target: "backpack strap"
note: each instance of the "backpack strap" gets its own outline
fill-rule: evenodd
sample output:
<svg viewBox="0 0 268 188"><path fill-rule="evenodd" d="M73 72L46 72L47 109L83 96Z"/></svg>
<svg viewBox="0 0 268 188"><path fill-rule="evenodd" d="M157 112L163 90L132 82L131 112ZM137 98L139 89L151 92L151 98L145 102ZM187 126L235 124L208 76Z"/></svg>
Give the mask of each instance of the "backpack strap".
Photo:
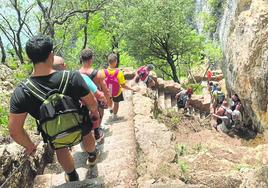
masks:
<svg viewBox="0 0 268 188"><path fill-rule="evenodd" d="M116 70L113 76L116 77L117 77L118 73L119 73L119 69L116 69Z"/></svg>
<svg viewBox="0 0 268 188"><path fill-rule="evenodd" d="M39 87L35 85L33 81L29 78L24 82L23 83L23 84L28 90L31 94L39 100L43 102L44 101L46 100L46 93L43 92Z"/></svg>
<svg viewBox="0 0 268 188"><path fill-rule="evenodd" d="M110 76L107 69L104 69L104 74L105 72L106 77L110 77Z"/></svg>
<svg viewBox="0 0 268 188"><path fill-rule="evenodd" d="M90 75L88 75L91 80L93 80L96 76L98 72L98 70L94 69Z"/></svg>
<svg viewBox="0 0 268 188"><path fill-rule="evenodd" d="M62 76L61 82L58 91L59 89L60 93L65 94L66 89L68 84L70 75L70 71L65 71L64 69Z"/></svg>

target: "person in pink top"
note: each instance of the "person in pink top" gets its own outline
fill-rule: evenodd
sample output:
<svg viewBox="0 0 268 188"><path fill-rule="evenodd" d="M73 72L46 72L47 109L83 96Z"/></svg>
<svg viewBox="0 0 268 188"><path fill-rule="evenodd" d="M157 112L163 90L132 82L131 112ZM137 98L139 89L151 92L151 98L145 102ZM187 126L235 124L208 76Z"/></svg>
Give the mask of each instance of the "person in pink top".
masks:
<svg viewBox="0 0 268 188"><path fill-rule="evenodd" d="M147 87L152 87L156 84L155 83L151 76L150 75L150 71L154 69L154 66L151 64L146 65L148 66L143 66L139 67L134 78L135 83L137 83L141 80L142 81L146 84Z"/></svg>

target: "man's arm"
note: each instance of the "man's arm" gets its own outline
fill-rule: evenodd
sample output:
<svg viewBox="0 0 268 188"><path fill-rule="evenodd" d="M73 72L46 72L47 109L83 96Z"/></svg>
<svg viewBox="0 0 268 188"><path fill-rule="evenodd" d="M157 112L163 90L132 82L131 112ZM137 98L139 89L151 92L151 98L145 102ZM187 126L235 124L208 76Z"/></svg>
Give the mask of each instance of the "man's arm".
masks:
<svg viewBox="0 0 268 188"><path fill-rule="evenodd" d="M105 78L103 74L99 71L97 75L97 80L95 80L99 83L98 84L101 88L102 92L103 92L105 97L107 101L108 107L112 108L113 103L111 99L110 92L109 94L109 89L108 89L104 79Z"/></svg>
<svg viewBox="0 0 268 188"><path fill-rule="evenodd" d="M124 84L120 85L122 86L122 88L129 90L131 90L135 92L135 91L139 91L135 89L128 86L129 85Z"/></svg>
<svg viewBox="0 0 268 188"><path fill-rule="evenodd" d="M32 155L35 153L36 149L37 146L32 142L29 136L23 127L27 114L27 113L16 114L10 113L9 115L9 119L8 126L10 135L14 140L17 143L25 148L26 148L26 154L28 155Z"/></svg>
<svg viewBox="0 0 268 188"><path fill-rule="evenodd" d="M98 110L98 105L96 99L92 93L90 92L89 94L83 97L81 97L81 99L84 105L86 105L88 109L90 112L89 111L90 115L90 116L93 122L93 127L97 127L99 124L100 118Z"/></svg>

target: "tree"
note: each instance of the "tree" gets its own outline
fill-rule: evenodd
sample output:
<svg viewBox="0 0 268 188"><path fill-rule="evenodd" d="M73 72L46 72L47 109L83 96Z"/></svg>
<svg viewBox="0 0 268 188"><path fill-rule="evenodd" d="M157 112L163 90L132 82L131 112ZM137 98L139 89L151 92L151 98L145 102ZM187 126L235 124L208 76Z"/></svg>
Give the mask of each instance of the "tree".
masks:
<svg viewBox="0 0 268 188"><path fill-rule="evenodd" d="M4 46L2 40L1 35L0 37L0 43L1 55L2 53L1 58L1 62L4 63L6 62L6 54Z"/></svg>
<svg viewBox="0 0 268 188"><path fill-rule="evenodd" d="M24 63L23 52L21 36L25 31L27 35L31 35L32 33L30 28L28 24L26 23L28 14L32 10L33 6L33 4L32 4L24 9L21 7L24 7L20 1L16 0L9 0L6 6L10 8L11 10L15 11L16 16L16 20L13 20L13 15L5 15L2 13L0 13L0 29L8 40L14 49L17 56L22 64Z"/></svg>
<svg viewBox="0 0 268 188"><path fill-rule="evenodd" d="M89 3L89 1L85 1L84 3L78 3L81 1L71 1L73 0L62 1L59 3L54 0L50 0L48 5L46 8L45 3L40 2L42 1L40 0L36 0L39 7L42 13L44 19L45 25L43 29L43 33L50 35L53 39L55 36L55 25L63 25L66 21L72 17L79 15L77 14L82 14L87 13L85 14L93 13L101 9L107 1L108 0L101 0L96 2L98 3Z"/></svg>
<svg viewBox="0 0 268 188"><path fill-rule="evenodd" d="M156 67L162 71L166 75L170 76L175 82L180 82L177 73L177 69L179 64L193 59L193 54L198 55L200 53L202 46L202 39L197 36L191 25L191 14L193 11L193 7L194 3L193 0L171 0L167 1L157 0L147 0L141 1L137 0L134 5L132 5L128 8L126 18L124 22L125 26L124 37L127 42L128 48L131 54L141 61L146 61L146 59L155 60Z"/></svg>

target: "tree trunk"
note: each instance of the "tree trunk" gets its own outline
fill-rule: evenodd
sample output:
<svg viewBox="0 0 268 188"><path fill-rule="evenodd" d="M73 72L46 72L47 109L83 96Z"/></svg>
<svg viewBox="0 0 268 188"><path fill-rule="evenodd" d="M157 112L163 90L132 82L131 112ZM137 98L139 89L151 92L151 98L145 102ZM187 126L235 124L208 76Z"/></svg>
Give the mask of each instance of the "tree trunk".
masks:
<svg viewBox="0 0 268 188"><path fill-rule="evenodd" d="M119 45L118 41L117 41L115 36L112 36L113 41L112 42L112 50L117 56L117 64L116 68L118 68L120 63L120 54L118 48L119 50Z"/></svg>
<svg viewBox="0 0 268 188"><path fill-rule="evenodd" d="M87 14L86 12L85 19L84 34L84 43L82 49L82 50L85 49L87 44L88 38L87 33L88 35L88 29L89 15L89 11Z"/></svg>
<svg viewBox="0 0 268 188"><path fill-rule="evenodd" d="M172 77L175 82L180 83L179 78L178 78L175 64L174 60L168 55L167 56L167 61L171 68L172 72Z"/></svg>
<svg viewBox="0 0 268 188"><path fill-rule="evenodd" d="M1 62L4 63L6 62L6 54L5 50L1 37L0 38L0 47L2 56L1 57Z"/></svg>
<svg viewBox="0 0 268 188"><path fill-rule="evenodd" d="M23 53L22 44L21 46L20 32L18 32L17 35L17 44L18 46L17 55L22 65L23 63L24 65Z"/></svg>

